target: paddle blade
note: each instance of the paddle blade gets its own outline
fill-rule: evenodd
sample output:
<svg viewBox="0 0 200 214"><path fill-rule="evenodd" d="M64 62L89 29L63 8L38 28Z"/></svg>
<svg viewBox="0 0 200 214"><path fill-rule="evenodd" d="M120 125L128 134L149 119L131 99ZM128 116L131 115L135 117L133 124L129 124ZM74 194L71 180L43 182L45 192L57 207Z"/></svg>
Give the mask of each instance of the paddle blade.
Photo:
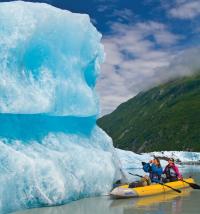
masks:
<svg viewBox="0 0 200 214"><path fill-rule="evenodd" d="M175 191L179 193L181 193L181 190L176 189Z"/></svg>
<svg viewBox="0 0 200 214"><path fill-rule="evenodd" d="M190 186L191 187L194 189L200 189L200 185L193 183L188 183Z"/></svg>
<svg viewBox="0 0 200 214"><path fill-rule="evenodd" d="M200 185L193 183L188 182L184 180L182 181L190 185L190 187L192 187L194 189L200 189Z"/></svg>

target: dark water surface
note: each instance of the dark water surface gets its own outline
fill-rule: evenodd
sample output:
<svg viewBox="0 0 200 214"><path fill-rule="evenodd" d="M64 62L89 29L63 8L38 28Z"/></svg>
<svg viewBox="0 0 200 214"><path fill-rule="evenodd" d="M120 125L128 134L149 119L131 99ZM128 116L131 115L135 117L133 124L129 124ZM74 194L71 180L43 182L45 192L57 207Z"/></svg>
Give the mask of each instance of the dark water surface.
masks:
<svg viewBox="0 0 200 214"><path fill-rule="evenodd" d="M181 191L183 192L180 194L173 191L169 193L165 194L156 195L156 196L131 199L112 200L110 197L104 197L88 198L73 202L66 205L54 207L44 208L39 208L27 210L15 213L16 214L130 214L134 213L141 214L195 214L200 213L200 190L194 190L190 188ZM200 166L186 166L180 170L183 172L184 177L192 176L199 185L200 183Z"/></svg>

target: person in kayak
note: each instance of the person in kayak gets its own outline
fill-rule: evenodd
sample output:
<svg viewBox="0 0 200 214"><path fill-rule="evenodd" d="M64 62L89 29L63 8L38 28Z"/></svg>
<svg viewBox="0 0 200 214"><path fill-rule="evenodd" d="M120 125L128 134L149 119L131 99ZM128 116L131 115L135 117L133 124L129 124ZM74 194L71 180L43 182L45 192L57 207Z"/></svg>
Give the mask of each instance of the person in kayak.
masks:
<svg viewBox="0 0 200 214"><path fill-rule="evenodd" d="M181 173L179 171L178 167L176 166L174 162L175 162L173 158L169 158L168 161L168 163L163 172L163 175L164 173L166 177L165 182L170 182L174 181L181 180L183 179Z"/></svg>
<svg viewBox="0 0 200 214"><path fill-rule="evenodd" d="M161 179L161 177L163 170L161 166L160 161L159 159L155 157L154 159L149 161L149 163L147 163L143 164L143 169L145 172L149 172L149 177L151 182L154 183L159 183Z"/></svg>
<svg viewBox="0 0 200 214"><path fill-rule="evenodd" d="M143 168L144 171L149 173L149 176L145 175L142 177L140 181L130 183L129 186L129 188L132 188L146 186L151 184L152 183L159 183L160 181L163 170L160 163L159 159L155 157L154 159L149 161L149 163L142 162Z"/></svg>

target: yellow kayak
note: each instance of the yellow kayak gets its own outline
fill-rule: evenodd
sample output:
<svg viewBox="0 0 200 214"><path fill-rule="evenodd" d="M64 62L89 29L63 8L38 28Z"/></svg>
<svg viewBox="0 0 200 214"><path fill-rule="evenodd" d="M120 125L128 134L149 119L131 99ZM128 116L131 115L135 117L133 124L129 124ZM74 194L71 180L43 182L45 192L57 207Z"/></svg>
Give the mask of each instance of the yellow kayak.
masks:
<svg viewBox="0 0 200 214"><path fill-rule="evenodd" d="M130 188L129 189L128 185L123 185L115 188L111 191L110 195L115 198L127 198L138 197L154 195L171 191L175 191L170 188L164 185L158 184L153 184L151 185L142 187ZM186 183L182 181L173 181L175 182L164 183L167 185L175 189L181 189L189 187L189 184ZM191 178L187 178L189 179L185 179L183 180L190 183L194 183L194 180Z"/></svg>
<svg viewBox="0 0 200 214"><path fill-rule="evenodd" d="M191 188L186 188L181 190L183 191L179 194L173 191L166 194L161 194L153 195L150 197L140 197L132 199L125 200L123 199L113 200L110 206L114 208L118 207L125 208L130 208L134 206L135 207L143 207L150 206L156 203L156 204L158 203L171 201L177 198L189 196L191 193Z"/></svg>

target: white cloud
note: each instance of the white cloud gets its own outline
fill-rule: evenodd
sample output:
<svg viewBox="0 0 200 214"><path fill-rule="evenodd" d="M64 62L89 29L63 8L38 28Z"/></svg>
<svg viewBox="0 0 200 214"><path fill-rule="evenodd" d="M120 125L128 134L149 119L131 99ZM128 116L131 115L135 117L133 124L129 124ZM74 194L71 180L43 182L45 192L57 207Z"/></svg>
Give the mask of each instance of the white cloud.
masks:
<svg viewBox="0 0 200 214"><path fill-rule="evenodd" d="M167 67L163 67L155 72L161 82L164 80L168 80L173 77L178 77L190 75L199 70L200 70L200 62L199 58L200 54L200 45L199 47L184 49L186 50L179 51Z"/></svg>
<svg viewBox="0 0 200 214"><path fill-rule="evenodd" d="M131 25L132 26L119 23L112 23L111 27L112 31L110 35L103 37L103 43L105 47L106 57L106 62L102 65L100 78L97 84L97 90L100 92L102 115L106 114L112 111L121 103L126 101L134 96L138 93L156 85L166 81L173 77L188 75L200 68L200 63L199 59L200 51L200 46L192 49L176 50L169 45L175 46L182 37L172 34L164 24L156 22L148 22L146 23L139 23Z"/></svg>
<svg viewBox="0 0 200 214"><path fill-rule="evenodd" d="M106 5L99 5L97 9L98 12L104 12L109 9L110 9L110 6Z"/></svg>
<svg viewBox="0 0 200 214"><path fill-rule="evenodd" d="M175 44L179 39L180 41L181 37L174 34L170 32L164 24L156 22L149 22L147 23L139 23L138 25L139 29L143 30L144 34L151 35L149 34L153 35L157 43L164 46L165 45L170 45Z"/></svg>
<svg viewBox="0 0 200 214"><path fill-rule="evenodd" d="M188 1L184 0L176 0L174 7L172 8L168 11L169 15L175 18L182 19L192 19L198 16L200 16L200 1L198 0L192 0Z"/></svg>
<svg viewBox="0 0 200 214"><path fill-rule="evenodd" d="M117 9L113 10L113 11L109 16L117 17L118 19L118 21L129 21L133 20L134 16L134 14L132 10L125 8L126 9L119 10Z"/></svg>
<svg viewBox="0 0 200 214"><path fill-rule="evenodd" d="M180 38L178 36L171 33L164 24L156 22L149 22L147 23L139 23L131 25L132 26L119 23L112 23L111 28L111 34L103 38L103 43L105 47L106 57L106 61L101 70L102 70L101 77L97 84L97 88L100 93L101 97L102 114L108 113L112 111L121 103L132 97L142 90L152 86L156 82L158 82L158 78L155 74L159 68L165 67L169 65L174 56L168 49L168 45L175 44ZM157 46L165 48L158 48Z"/></svg>
<svg viewBox="0 0 200 214"><path fill-rule="evenodd" d="M104 13L105 11L107 12L109 10L114 10L115 6L115 5L118 0L96 0L97 6L97 11L101 13Z"/></svg>

